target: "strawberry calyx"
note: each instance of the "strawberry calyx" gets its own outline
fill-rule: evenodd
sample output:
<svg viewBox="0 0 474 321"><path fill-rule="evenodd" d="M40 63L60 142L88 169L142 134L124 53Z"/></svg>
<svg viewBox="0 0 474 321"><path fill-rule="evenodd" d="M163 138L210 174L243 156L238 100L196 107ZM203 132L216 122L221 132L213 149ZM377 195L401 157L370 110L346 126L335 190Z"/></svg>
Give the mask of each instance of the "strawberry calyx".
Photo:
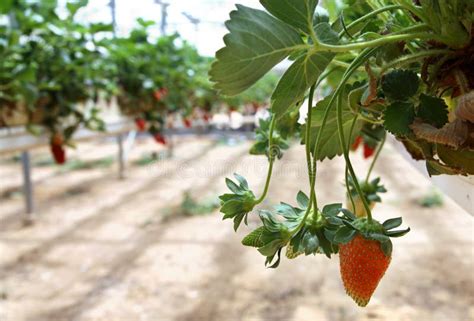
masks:
<svg viewBox="0 0 474 321"><path fill-rule="evenodd" d="M298 207L283 202L276 206L273 211L262 210L259 214L262 225L243 238L242 244L247 246L256 247L260 253L266 257L266 265L271 264L271 268L277 267L280 261L282 249L286 246L286 258L293 259L303 254L308 255L324 254L329 258L334 254L338 252L338 245L328 239L333 237L341 223L340 219L336 221L332 219L340 210L343 204L331 204L327 205L321 210L314 210L314 208L308 208L309 204L309 199L307 195L300 191L297 196Z"/></svg>
<svg viewBox="0 0 474 321"><path fill-rule="evenodd" d="M232 219L234 223L234 229L236 232L243 220L247 226L247 219L248 213L252 211L257 202L255 195L249 188L247 180L239 174L234 173L237 183L226 177L226 184L232 193L227 193L219 196L221 203L221 207L220 212L224 214L223 219Z"/></svg>
<svg viewBox="0 0 474 321"><path fill-rule="evenodd" d="M384 185L380 184L380 176L370 181L364 180L358 180L361 189L366 199L367 203L377 202L381 202L381 198L379 194L382 193L386 193L387 191ZM354 181L350 175L348 178L348 187L351 198L359 198L359 195L355 187Z"/></svg>
<svg viewBox="0 0 474 321"><path fill-rule="evenodd" d="M337 244L345 244L351 241L355 236L359 235L368 240L373 240L379 242L382 250L386 256L390 257L392 250L392 243L390 239L392 237L401 237L410 231L410 228L402 230L393 230L402 224L402 217L388 219L382 223L381 223L374 219L370 220L365 217L355 217L352 213L345 209L341 211L344 215L339 217L343 223L336 232L332 241Z"/></svg>

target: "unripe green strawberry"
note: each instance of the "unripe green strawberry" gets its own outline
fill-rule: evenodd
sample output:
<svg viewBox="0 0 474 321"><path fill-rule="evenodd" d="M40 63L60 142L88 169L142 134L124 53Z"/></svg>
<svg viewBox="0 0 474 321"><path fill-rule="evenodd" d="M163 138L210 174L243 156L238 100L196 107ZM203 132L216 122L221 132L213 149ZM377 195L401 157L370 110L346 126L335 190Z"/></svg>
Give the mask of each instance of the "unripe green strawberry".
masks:
<svg viewBox="0 0 474 321"><path fill-rule="evenodd" d="M363 307L367 305L371 297L388 267L391 260L391 256L387 256L383 251L380 242L373 240L369 240L358 234L352 240L345 244L339 245L340 269L341 275L346 292L358 305Z"/></svg>

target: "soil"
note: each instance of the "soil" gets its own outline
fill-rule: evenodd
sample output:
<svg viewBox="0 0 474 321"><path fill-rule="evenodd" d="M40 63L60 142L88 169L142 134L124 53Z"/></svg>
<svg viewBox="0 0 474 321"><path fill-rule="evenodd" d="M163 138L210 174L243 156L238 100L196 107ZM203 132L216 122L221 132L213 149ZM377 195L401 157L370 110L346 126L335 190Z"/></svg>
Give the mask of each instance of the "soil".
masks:
<svg viewBox="0 0 474 321"><path fill-rule="evenodd" d="M30 226L22 225L23 205L20 165L4 157L0 164L0 321L169 321L357 321L368 320L465 321L474 320L474 218L445 197L441 207L422 208L417 201L432 190L430 182L412 168L388 145L382 153L373 174L380 175L389 192L383 196L384 203L376 205L375 214L379 219L402 216L405 224L413 229L406 237L395 239L392 263L367 308L359 308L345 293L339 277L337 256L331 260L321 256L300 257L290 261L284 257L278 269L265 269L264 259L255 249L243 247L240 243L242 236L260 222L254 213L248 225L235 234L230 221L223 221L217 210L207 215L185 216L179 212L185 191L198 200L213 198L226 190L224 178L236 172L244 175L257 193L261 190L267 166L265 158L248 155L249 142L236 136L224 143L210 138L196 137L179 137L173 156L143 166L133 165L133 161L150 151L164 152L149 140L142 140L131 150L126 180L117 180L117 164L102 168L62 171L56 166L34 167L36 222ZM260 208L268 208L280 201L294 204L296 192L308 189L304 151L295 144L277 164L268 199ZM343 163L337 160L323 162L319 167L317 186L320 204L339 202L344 198ZM78 149L69 155L71 159L90 160L117 154L114 141L79 144ZM353 156L357 171L364 172L369 165L358 153ZM33 152L33 159L46 157L47 149Z"/></svg>

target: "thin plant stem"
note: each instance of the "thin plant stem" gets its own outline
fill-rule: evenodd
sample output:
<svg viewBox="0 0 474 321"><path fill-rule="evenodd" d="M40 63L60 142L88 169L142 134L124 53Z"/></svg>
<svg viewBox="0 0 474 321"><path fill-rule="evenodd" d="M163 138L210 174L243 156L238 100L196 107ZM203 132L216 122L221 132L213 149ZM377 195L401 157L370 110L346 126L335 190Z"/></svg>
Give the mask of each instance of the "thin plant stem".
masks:
<svg viewBox="0 0 474 321"><path fill-rule="evenodd" d="M265 198L268 192L269 187L272 174L273 166L275 158L275 155L273 155L273 134L275 126L276 120L276 119L275 115L271 115L272 119L270 124L269 135L269 144L268 148L269 164L266 180L263 192L261 196L255 201L255 204L258 204L262 202Z"/></svg>
<svg viewBox="0 0 474 321"><path fill-rule="evenodd" d="M384 135L382 139L382 140L379 145L369 168L365 181L368 182L372 171L377 160L386 140L386 134L384 131Z"/></svg>

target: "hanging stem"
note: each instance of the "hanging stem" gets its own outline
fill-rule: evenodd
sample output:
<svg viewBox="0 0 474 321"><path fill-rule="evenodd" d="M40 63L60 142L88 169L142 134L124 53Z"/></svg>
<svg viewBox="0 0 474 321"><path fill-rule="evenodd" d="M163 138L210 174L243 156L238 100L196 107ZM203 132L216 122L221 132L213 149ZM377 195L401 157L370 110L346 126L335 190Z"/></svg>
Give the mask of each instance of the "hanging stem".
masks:
<svg viewBox="0 0 474 321"><path fill-rule="evenodd" d="M368 182L372 171L377 160L386 140L386 133L385 131L382 140L377 149L376 154L375 154L368 171L365 181Z"/></svg>
<svg viewBox="0 0 474 321"><path fill-rule="evenodd" d="M352 122L349 134L349 138L347 143L347 147L349 151L349 149L351 144L351 138L353 135L353 131L358 118L359 114L356 114ZM345 169L345 174L344 176L345 180L345 184L347 188L349 186L348 175L348 168L346 164ZM349 190L347 193L349 198L352 205L352 208L355 209L355 203L353 199L352 195Z"/></svg>
<svg viewBox="0 0 474 321"><path fill-rule="evenodd" d="M307 164L310 181L311 183L312 171L311 162L310 147L309 143L311 128L311 121L312 115L311 111L313 98L315 89L315 85L314 85L312 86L311 86L308 98L307 117L306 123L305 138L305 148Z"/></svg>
<svg viewBox="0 0 474 321"><path fill-rule="evenodd" d="M322 130L326 124L330 109L335 99L341 92L346 83L355 70L371 57L377 50L377 48L367 48L360 53L353 61L350 66L346 71L343 76L340 82L336 88L326 108L321 125L321 128L317 136L313 154L314 169L316 167L316 163L318 158L318 152L321 140L321 136ZM359 195L362 200L365 201L357 179L354 179L354 184ZM304 222L307 216L308 212L306 212L302 222L297 228L296 230L297 232ZM353 178L356 177L353 170L351 165L351 174ZM314 185L311 187L314 188ZM350 159L349 162L350 165Z"/></svg>
<svg viewBox="0 0 474 321"><path fill-rule="evenodd" d="M308 100L307 116L305 136L305 148L307 164L309 177L310 187L314 176L315 176L315 171L313 171L311 163L310 142L311 125L312 111L312 105L316 84L311 86L309 93ZM317 204L316 196L313 189L310 189L310 199L308 207L311 207L313 201Z"/></svg>
<svg viewBox="0 0 474 321"><path fill-rule="evenodd" d="M350 160L348 150L346 146L345 141L342 122L342 96L339 94L337 98L337 104L336 108L337 112L337 119L338 133L340 144L343 150L343 154L349 171L351 176L352 176L355 187L363 203L365 209L367 213L368 222L371 223L372 221L372 217L371 213L370 208L364 195L361 189L356 176Z"/></svg>
<svg viewBox="0 0 474 321"><path fill-rule="evenodd" d="M313 171L314 175L311 184L311 191L313 191L315 187L317 168L318 151L323 131L325 127L329 113L330 108L332 105L336 96L342 91L343 87L346 83L349 78L359 66L361 66L378 48L367 48L360 53L351 64L344 74L339 84L335 90L326 108L321 125L316 138L315 146L313 152ZM305 222L310 212L311 206L309 206L305 213L303 218L296 228L289 232L294 235L301 229ZM359 186L357 180L355 183L358 188L359 193L362 199L363 198L362 193ZM320 78L315 86L317 86L321 80Z"/></svg>
<svg viewBox="0 0 474 321"><path fill-rule="evenodd" d="M275 158L275 156L273 152L273 134L276 121L275 115L271 115L272 119L270 124L269 135L269 145L268 149L269 165L265 184L263 192L261 196L255 201L255 205L261 203L265 198L268 192L269 187L272 174L273 166Z"/></svg>

